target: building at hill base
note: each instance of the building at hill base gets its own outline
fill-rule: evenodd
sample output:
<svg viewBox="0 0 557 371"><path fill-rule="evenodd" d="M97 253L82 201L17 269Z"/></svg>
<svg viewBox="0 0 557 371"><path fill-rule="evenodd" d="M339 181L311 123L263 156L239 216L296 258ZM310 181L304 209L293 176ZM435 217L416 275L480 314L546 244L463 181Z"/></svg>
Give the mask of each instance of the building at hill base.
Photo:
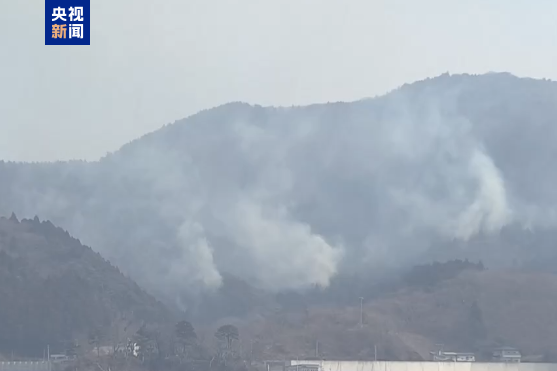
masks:
<svg viewBox="0 0 557 371"><path fill-rule="evenodd" d="M291 366L300 366L306 368L311 368L307 366L318 366L318 371L557 371L557 363L520 363L498 362L416 362L390 361L345 361L323 360L293 360L289 362Z"/></svg>

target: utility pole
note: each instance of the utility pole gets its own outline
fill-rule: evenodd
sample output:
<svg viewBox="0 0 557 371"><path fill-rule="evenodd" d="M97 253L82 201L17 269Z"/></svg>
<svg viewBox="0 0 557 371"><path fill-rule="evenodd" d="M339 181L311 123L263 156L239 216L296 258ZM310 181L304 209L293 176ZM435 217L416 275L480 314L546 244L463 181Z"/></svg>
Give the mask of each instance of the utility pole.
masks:
<svg viewBox="0 0 557 371"><path fill-rule="evenodd" d="M250 339L250 368L252 367L253 363L253 348L255 340L254 339Z"/></svg>
<svg viewBox="0 0 557 371"><path fill-rule="evenodd" d="M377 347L378 346L374 345L374 359L376 363L377 360Z"/></svg>
<svg viewBox="0 0 557 371"><path fill-rule="evenodd" d="M315 354L316 358L319 358L319 343L320 342L316 341L316 349Z"/></svg>
<svg viewBox="0 0 557 371"><path fill-rule="evenodd" d="M363 299L364 299L363 297L359 297L360 301L360 327L363 328Z"/></svg>

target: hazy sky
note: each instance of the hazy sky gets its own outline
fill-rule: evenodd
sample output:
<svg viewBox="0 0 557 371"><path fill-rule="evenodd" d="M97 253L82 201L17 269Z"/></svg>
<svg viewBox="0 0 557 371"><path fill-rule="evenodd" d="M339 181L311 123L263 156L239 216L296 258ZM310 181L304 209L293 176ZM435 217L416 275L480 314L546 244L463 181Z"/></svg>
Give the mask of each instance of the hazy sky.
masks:
<svg viewBox="0 0 557 371"><path fill-rule="evenodd" d="M0 159L30 161L77 159L96 159L145 133L206 108L238 100L265 105L285 105L357 99L383 93L405 83L444 73L508 71L520 76L557 79L557 0L524 1L520 0L383 0L158 0L92 0L91 46L44 46L44 0L0 1Z"/></svg>

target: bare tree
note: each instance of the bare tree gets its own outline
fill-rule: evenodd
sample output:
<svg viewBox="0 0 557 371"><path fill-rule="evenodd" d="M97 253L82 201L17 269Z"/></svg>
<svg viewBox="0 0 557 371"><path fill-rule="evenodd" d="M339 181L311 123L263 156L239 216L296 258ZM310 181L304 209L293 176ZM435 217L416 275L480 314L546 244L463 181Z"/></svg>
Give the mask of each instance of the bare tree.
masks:
<svg viewBox="0 0 557 371"><path fill-rule="evenodd" d="M216 337L220 340L222 340L226 342L226 349L229 350L232 348L232 342L239 339L239 332L238 328L232 325L224 325L220 327L219 327L215 334Z"/></svg>

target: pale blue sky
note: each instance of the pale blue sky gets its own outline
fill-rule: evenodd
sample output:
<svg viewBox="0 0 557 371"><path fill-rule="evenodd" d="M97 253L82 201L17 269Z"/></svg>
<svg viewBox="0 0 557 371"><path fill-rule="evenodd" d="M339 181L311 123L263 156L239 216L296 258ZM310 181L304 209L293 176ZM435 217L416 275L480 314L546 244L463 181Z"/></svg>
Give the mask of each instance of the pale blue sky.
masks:
<svg viewBox="0 0 557 371"><path fill-rule="evenodd" d="M144 0L92 0L91 46L44 46L44 0L22 0L2 3L0 15L0 44L2 48L0 66L0 159L30 161L65 159L96 159L138 136L206 108L237 100L266 105L285 105L357 99L383 93L405 83L444 73L506 71L522 76L557 79L557 0L522 1L514 0L383 0L187 0L148 1Z"/></svg>

